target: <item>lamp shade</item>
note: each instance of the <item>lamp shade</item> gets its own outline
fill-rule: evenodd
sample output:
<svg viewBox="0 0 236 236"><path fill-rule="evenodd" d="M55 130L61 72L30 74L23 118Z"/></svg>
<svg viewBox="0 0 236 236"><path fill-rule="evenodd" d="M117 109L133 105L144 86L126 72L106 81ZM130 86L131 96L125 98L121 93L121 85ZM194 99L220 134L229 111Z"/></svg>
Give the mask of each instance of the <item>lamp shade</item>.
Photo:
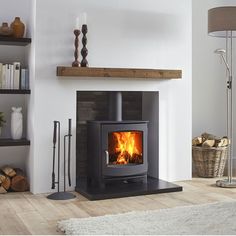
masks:
<svg viewBox="0 0 236 236"><path fill-rule="evenodd" d="M232 36L235 37L236 37L236 6L228 6L224 7L221 7L213 8L208 11L208 34L212 36L226 38L227 34L227 31L232 31Z"/></svg>

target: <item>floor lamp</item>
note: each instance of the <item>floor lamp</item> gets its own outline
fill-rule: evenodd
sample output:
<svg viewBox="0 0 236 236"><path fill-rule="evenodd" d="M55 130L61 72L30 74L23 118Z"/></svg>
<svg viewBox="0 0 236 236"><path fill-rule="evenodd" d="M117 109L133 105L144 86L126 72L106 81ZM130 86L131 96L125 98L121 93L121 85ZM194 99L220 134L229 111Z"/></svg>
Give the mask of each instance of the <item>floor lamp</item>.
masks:
<svg viewBox="0 0 236 236"><path fill-rule="evenodd" d="M226 67L227 73L227 85L226 83L227 91L227 136L230 141L228 149L228 178L224 180L217 180L216 185L220 187L230 188L236 187L236 180L234 180L232 176L233 174L233 124L233 85L234 87L233 80L233 40L236 36L236 6L229 6L225 7L219 7L208 10L208 34L215 37L220 37L226 39L226 50L222 49L218 49L214 52L221 56Z"/></svg>

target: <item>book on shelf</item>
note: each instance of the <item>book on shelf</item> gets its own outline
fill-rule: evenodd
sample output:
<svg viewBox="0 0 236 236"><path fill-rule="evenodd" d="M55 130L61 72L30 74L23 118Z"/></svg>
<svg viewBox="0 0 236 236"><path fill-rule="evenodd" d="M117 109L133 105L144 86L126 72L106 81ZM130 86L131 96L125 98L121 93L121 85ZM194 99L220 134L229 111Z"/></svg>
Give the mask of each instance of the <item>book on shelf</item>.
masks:
<svg viewBox="0 0 236 236"><path fill-rule="evenodd" d="M13 70L13 65L10 64L9 66L10 72L10 82L9 86L10 84L9 89L13 89L14 88L13 85L13 81L14 77L13 79L14 74L12 73L14 73Z"/></svg>
<svg viewBox="0 0 236 236"><path fill-rule="evenodd" d="M20 89L20 63L18 62L14 62L13 65L13 88L16 89Z"/></svg>
<svg viewBox="0 0 236 236"><path fill-rule="evenodd" d="M6 89L7 85L6 84L6 65L2 65L2 69L1 78L0 77L1 81L1 87L2 89Z"/></svg>
<svg viewBox="0 0 236 236"><path fill-rule="evenodd" d="M6 80L6 89L11 89L11 71L10 64L6 64L6 74L5 72Z"/></svg>
<svg viewBox="0 0 236 236"><path fill-rule="evenodd" d="M25 68L21 69L21 73L20 86L21 89L29 89L29 70L27 69L23 69Z"/></svg>
<svg viewBox="0 0 236 236"><path fill-rule="evenodd" d="M2 78L1 80L2 77L2 73L3 65L4 64L0 63L0 88L2 88Z"/></svg>
<svg viewBox="0 0 236 236"><path fill-rule="evenodd" d="M1 70L0 73L0 83L1 87L0 88L3 89L14 89L14 64L6 64L0 63ZM20 64L18 63L17 63L18 65ZM18 88L19 90L19 85Z"/></svg>
<svg viewBox="0 0 236 236"><path fill-rule="evenodd" d="M11 64L8 64L0 63L0 89L16 89L14 90L21 89L29 89L29 70L25 68L21 68L21 66L20 62L15 62Z"/></svg>

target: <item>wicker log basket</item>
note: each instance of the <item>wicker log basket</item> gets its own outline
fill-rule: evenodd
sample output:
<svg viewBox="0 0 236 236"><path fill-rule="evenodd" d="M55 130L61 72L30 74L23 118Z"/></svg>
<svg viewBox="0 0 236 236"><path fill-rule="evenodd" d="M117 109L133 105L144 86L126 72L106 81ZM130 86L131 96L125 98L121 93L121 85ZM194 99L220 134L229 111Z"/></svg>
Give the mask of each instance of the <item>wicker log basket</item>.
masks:
<svg viewBox="0 0 236 236"><path fill-rule="evenodd" d="M217 147L219 148L213 147L201 147L193 146L192 149L192 154L194 166L196 170L197 175L200 177L212 178L217 177L222 177L224 172L225 165L227 160L227 147Z"/></svg>
<svg viewBox="0 0 236 236"><path fill-rule="evenodd" d="M218 177L222 177L224 172L225 166L227 160L228 154L227 156L228 148L228 140L225 136L221 139L215 136L205 133L200 137L197 137L193 139L192 154L193 162L196 173L199 177L211 178Z"/></svg>

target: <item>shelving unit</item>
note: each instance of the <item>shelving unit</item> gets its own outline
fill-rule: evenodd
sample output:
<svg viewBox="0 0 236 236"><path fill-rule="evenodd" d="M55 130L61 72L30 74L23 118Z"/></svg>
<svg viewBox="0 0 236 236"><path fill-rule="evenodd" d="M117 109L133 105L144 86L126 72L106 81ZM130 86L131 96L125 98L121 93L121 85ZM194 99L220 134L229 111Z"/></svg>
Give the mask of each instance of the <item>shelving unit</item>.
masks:
<svg viewBox="0 0 236 236"><path fill-rule="evenodd" d="M25 138L19 140L7 139L1 139L0 137L0 145L1 147L14 146L28 146L30 145L30 141L26 139L23 139Z"/></svg>
<svg viewBox="0 0 236 236"><path fill-rule="evenodd" d="M123 78L130 79L134 78L159 79L181 79L182 77L182 71L180 70L175 70L153 69L148 69L126 68L110 68L78 67L74 67L58 66L57 69L57 76L72 77L109 77L109 79L116 78Z"/></svg>
<svg viewBox="0 0 236 236"><path fill-rule="evenodd" d="M31 42L31 38L22 38L4 37L0 36L0 47L1 45L6 46L13 46L24 47L30 44ZM15 140L8 138L0 137L0 147L4 147L23 146L28 146L30 145L30 141L25 138L23 138L19 140ZM0 89L0 95L3 94L10 96L13 95L27 95L31 94L31 90L29 89L5 89Z"/></svg>

